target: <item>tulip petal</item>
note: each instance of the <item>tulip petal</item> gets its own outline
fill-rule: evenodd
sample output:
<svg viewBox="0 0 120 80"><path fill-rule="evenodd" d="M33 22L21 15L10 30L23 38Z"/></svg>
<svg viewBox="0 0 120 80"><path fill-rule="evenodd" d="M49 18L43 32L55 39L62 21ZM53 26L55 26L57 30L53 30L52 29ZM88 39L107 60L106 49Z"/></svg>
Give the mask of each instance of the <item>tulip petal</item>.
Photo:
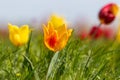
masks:
<svg viewBox="0 0 120 80"><path fill-rule="evenodd" d="M11 35L9 36L12 43L17 46L21 45L21 42L19 34L13 34L15 35Z"/></svg>
<svg viewBox="0 0 120 80"><path fill-rule="evenodd" d="M49 34L51 34L54 30L53 24L50 22L49 22L47 27L48 27Z"/></svg>
<svg viewBox="0 0 120 80"><path fill-rule="evenodd" d="M44 37L47 37L49 34L48 29L44 24L43 27Z"/></svg>
<svg viewBox="0 0 120 80"><path fill-rule="evenodd" d="M12 33L19 33L19 27L15 25L9 24L8 23L9 32Z"/></svg>
<svg viewBox="0 0 120 80"><path fill-rule="evenodd" d="M56 49L57 51L65 47L66 44L68 40L68 36L67 33L64 33L59 40L57 44Z"/></svg>
<svg viewBox="0 0 120 80"><path fill-rule="evenodd" d="M28 25L24 25L20 27L20 33L21 41L23 44L28 42L29 37L29 33L30 31Z"/></svg>
<svg viewBox="0 0 120 80"><path fill-rule="evenodd" d="M45 40L44 39L45 43L45 44L50 50L55 51L54 47L55 47L58 41L58 34L56 30L54 30L48 38L44 38Z"/></svg>
<svg viewBox="0 0 120 80"><path fill-rule="evenodd" d="M116 15L118 13L119 7L117 5L113 5L111 9L112 9L114 15Z"/></svg>
<svg viewBox="0 0 120 80"><path fill-rule="evenodd" d="M63 25L58 28L57 27L58 35L60 37L65 33L67 32L67 29L65 24L63 24Z"/></svg>
<svg viewBox="0 0 120 80"><path fill-rule="evenodd" d="M74 29L69 29L68 32L68 37L70 37L73 30Z"/></svg>
<svg viewBox="0 0 120 80"><path fill-rule="evenodd" d="M54 14L54 15L51 16L49 21L52 23L55 28L57 28L64 24L65 24L64 18L62 17L60 17Z"/></svg>

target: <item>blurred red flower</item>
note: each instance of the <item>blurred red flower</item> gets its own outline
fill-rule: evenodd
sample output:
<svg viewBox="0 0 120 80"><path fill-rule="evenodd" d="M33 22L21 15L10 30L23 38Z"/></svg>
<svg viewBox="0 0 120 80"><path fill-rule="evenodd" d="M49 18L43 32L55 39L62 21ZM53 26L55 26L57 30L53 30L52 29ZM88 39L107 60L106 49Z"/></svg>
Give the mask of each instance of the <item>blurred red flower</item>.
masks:
<svg viewBox="0 0 120 80"><path fill-rule="evenodd" d="M90 31L89 36L93 38L94 39L100 38L103 34L103 30L101 28L97 26L93 26Z"/></svg>
<svg viewBox="0 0 120 80"><path fill-rule="evenodd" d="M80 39L83 40L87 38L88 37L88 33L84 31L80 33Z"/></svg>
<svg viewBox="0 0 120 80"><path fill-rule="evenodd" d="M104 24L108 24L112 22L115 18L118 12L118 8L119 9L117 5L114 3L110 3L106 5L100 10L99 15L100 22Z"/></svg>
<svg viewBox="0 0 120 80"><path fill-rule="evenodd" d="M111 28L104 28L103 33L104 37L107 39L113 39L115 35L114 30Z"/></svg>

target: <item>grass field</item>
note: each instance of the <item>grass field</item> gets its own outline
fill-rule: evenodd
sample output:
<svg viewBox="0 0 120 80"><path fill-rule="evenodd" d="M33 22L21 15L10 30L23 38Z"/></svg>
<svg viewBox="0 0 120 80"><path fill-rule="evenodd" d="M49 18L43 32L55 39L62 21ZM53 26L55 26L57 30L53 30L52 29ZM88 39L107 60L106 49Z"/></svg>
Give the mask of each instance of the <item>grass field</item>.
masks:
<svg viewBox="0 0 120 80"><path fill-rule="evenodd" d="M84 40L80 40L80 39L74 36L74 31L73 33L64 49L56 53L51 51L47 48L45 46L43 40L43 34L38 31L38 33L35 31L33 31L29 41L26 45L19 47L14 46L9 40L8 38L5 39L1 38L0 41L0 80L119 80L120 78L120 44L115 41L103 39L93 40L88 39Z"/></svg>

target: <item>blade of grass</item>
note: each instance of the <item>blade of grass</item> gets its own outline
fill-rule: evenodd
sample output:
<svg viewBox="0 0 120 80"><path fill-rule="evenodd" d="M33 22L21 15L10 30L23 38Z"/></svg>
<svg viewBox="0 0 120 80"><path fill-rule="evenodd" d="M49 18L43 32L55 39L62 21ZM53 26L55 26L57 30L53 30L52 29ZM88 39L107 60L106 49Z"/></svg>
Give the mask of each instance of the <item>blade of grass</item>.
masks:
<svg viewBox="0 0 120 80"><path fill-rule="evenodd" d="M37 70L34 70L34 67L32 63L28 57L24 55L23 56L25 60L26 58L26 60L29 64L32 71L34 71L34 73L35 80L40 80L37 72L35 71Z"/></svg>
<svg viewBox="0 0 120 80"><path fill-rule="evenodd" d="M93 80L98 76L96 75L100 75L99 74L104 68L107 63L107 61L100 69L93 77L91 80Z"/></svg>

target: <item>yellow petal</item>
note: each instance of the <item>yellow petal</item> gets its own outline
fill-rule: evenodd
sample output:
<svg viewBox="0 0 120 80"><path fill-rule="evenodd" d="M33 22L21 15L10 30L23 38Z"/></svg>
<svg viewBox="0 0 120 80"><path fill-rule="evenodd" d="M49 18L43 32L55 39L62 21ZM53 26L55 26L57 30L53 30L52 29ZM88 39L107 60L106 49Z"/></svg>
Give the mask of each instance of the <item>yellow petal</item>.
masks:
<svg viewBox="0 0 120 80"><path fill-rule="evenodd" d="M63 49L66 45L68 40L68 36L67 33L64 33L60 39L59 40L56 47L56 51Z"/></svg>
<svg viewBox="0 0 120 80"><path fill-rule="evenodd" d="M19 27L15 25L9 24L8 23L8 28L10 33L19 33Z"/></svg>
<svg viewBox="0 0 120 80"><path fill-rule="evenodd" d="M50 22L49 21L48 26L47 24L49 34L51 34L54 30L53 24Z"/></svg>
<svg viewBox="0 0 120 80"><path fill-rule="evenodd" d="M73 30L74 29L69 29L68 32L68 37L70 37Z"/></svg>
<svg viewBox="0 0 120 80"><path fill-rule="evenodd" d="M65 24L65 22L64 18L56 15L53 15L51 16L49 21L52 23L55 28L59 27L64 24Z"/></svg>
<svg viewBox="0 0 120 80"><path fill-rule="evenodd" d="M59 37L60 37L65 33L67 32L67 29L65 24L64 24L55 30L59 31L58 32Z"/></svg>
<svg viewBox="0 0 120 80"><path fill-rule="evenodd" d="M12 34L9 36L12 43L16 46L20 46L21 44L21 42L19 34Z"/></svg>
<svg viewBox="0 0 120 80"><path fill-rule="evenodd" d="M118 13L119 9L120 8L116 5L113 5L112 8L113 14L116 15Z"/></svg>
<svg viewBox="0 0 120 80"><path fill-rule="evenodd" d="M49 32L47 27L44 25L43 26L44 37L48 37L49 36Z"/></svg>
<svg viewBox="0 0 120 80"><path fill-rule="evenodd" d="M21 42L24 44L28 42L30 30L29 31L29 26L28 25L24 25L20 27L20 34Z"/></svg>

